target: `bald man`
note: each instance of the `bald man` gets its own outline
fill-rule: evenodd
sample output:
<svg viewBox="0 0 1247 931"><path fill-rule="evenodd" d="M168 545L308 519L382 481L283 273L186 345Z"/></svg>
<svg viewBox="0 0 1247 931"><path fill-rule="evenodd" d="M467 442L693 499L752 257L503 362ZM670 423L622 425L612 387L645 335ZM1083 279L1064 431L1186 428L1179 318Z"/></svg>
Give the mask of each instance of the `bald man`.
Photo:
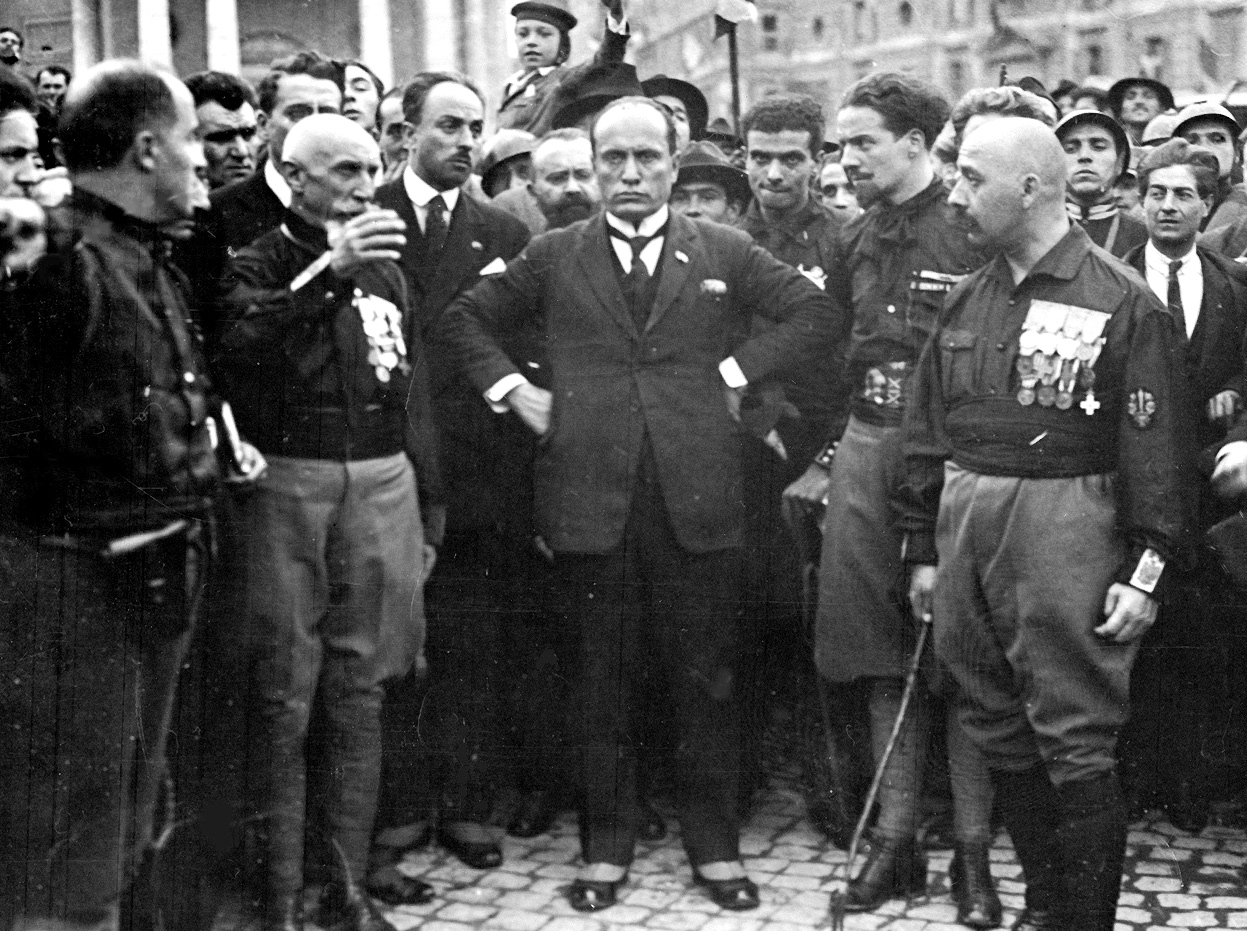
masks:
<svg viewBox="0 0 1247 931"><path fill-rule="evenodd" d="M1146 285L1095 245L1064 211L1064 153L1053 132L1034 120L1007 117L985 124L965 138L958 161L960 177L949 199L976 243L997 255L955 287L916 373L915 400L904 421L906 481L897 496L911 573L910 596L915 616L934 616L935 650L961 686L963 723L987 756L1006 821L1027 880L1026 911L1015 929L1113 929L1127 825L1115 768L1115 741L1127 714L1130 671L1141 637L1155 619L1157 586L1187 522L1175 401L1177 335L1171 318Z"/></svg>
<svg viewBox="0 0 1247 931"><path fill-rule="evenodd" d="M300 927L306 774L312 767L333 774L324 805L328 846L336 852L321 906L324 918L358 931L390 931L391 927L356 881L364 876L377 799L381 760L380 715L383 682L408 671L424 640L422 585L434 553L424 544L421 506L436 507L440 498L424 365L397 259L404 242L404 223L394 214L371 204L381 155L369 133L342 116L310 115L291 130L283 146L281 170L292 194L282 225L237 254L226 281L233 322L223 335L219 369L241 428L269 458L266 480L239 505L247 548L245 587L249 628L263 644L259 658L266 764L259 810L269 814L265 835L267 876L259 916L262 927L288 931ZM322 702L325 732L320 759L304 756L312 700Z"/></svg>

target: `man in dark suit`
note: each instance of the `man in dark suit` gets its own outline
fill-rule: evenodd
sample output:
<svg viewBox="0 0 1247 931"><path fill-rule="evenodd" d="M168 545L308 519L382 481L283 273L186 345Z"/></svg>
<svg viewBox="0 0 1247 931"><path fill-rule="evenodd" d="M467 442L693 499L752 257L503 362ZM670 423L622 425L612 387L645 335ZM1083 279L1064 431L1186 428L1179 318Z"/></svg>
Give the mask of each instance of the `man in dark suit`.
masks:
<svg viewBox="0 0 1247 931"><path fill-rule="evenodd" d="M470 175L483 127L484 103L477 89L459 74L426 71L413 77L403 96L408 162L400 177L377 190L377 205L396 211L406 224L408 240L400 256L421 340L428 339L434 419L447 469L448 527L427 595L429 688L424 694L410 681L390 692L390 743L384 822L391 829L423 820L437 798L440 841L466 864L485 869L502 862L496 838L482 826L490 814L489 769L496 760L501 683L508 678L499 665L515 651L504 648L503 638L520 638L524 605L533 597L525 583L535 576L529 486L533 439L515 418L495 418L479 395L462 380L433 329L450 301L485 276L497 272L528 243L528 229L515 217L471 199L459 189ZM415 838L390 831L379 838L399 850ZM414 740L418 718L432 740Z"/></svg>
<svg viewBox="0 0 1247 931"><path fill-rule="evenodd" d="M1160 620L1142 650L1136 672L1135 723L1127 733L1124 757L1140 803L1160 802L1176 826L1197 832L1206 826L1218 762L1224 771L1227 760L1214 758L1207 749L1221 742L1209 733L1235 699L1226 689L1230 668L1226 649L1233 641L1225 625L1236 622L1241 612L1226 599L1231 587L1215 566L1193 552L1187 565L1177 568L1162 598ZM1220 445L1243 406L1243 344L1247 297L1247 279L1241 266L1195 242L1199 229L1211 206L1218 179L1216 156L1179 137L1147 152L1138 168L1149 241L1124 257L1169 308L1184 339L1184 358L1188 392L1185 419L1192 436L1191 453ZM1196 538L1231 511L1202 480L1197 497Z"/></svg>
<svg viewBox="0 0 1247 931"><path fill-rule="evenodd" d="M637 682L646 672L664 680L672 703L678 810L694 877L722 908L756 908L759 894L740 863L736 795L740 733L734 705L744 521L740 400L745 388L783 370L830 358L844 327L819 289L731 228L672 215L667 205L676 172L676 132L668 111L647 98L627 97L608 105L597 118L591 138L606 214L541 236L499 276L486 279L448 309L442 331L472 383L500 410L511 409L541 438L535 469L535 508L539 532L554 553L559 593L579 641L584 797L580 823L584 866L568 891L571 907L588 912L612 905L632 859L636 828ZM503 349L496 335L521 325L540 325L548 338L550 390L533 385ZM750 317L756 313L777 321L777 327L749 340Z"/></svg>

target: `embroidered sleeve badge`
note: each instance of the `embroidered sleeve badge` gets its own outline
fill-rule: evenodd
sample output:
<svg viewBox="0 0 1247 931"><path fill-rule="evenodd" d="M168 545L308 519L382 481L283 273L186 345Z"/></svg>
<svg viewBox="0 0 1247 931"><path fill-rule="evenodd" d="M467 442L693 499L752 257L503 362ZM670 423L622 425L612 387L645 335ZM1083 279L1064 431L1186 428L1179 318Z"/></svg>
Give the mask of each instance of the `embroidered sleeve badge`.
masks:
<svg viewBox="0 0 1247 931"><path fill-rule="evenodd" d="M1157 408L1157 403L1155 397L1150 391L1141 388L1131 393L1127 401L1127 413L1135 427L1141 431L1151 427Z"/></svg>

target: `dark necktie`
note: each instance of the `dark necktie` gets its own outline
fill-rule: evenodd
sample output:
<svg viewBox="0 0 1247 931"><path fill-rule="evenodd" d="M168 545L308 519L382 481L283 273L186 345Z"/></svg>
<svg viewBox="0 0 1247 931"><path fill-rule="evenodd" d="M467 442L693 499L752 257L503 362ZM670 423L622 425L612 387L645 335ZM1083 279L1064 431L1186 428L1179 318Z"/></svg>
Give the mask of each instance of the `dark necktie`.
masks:
<svg viewBox="0 0 1247 931"><path fill-rule="evenodd" d="M1187 329L1178 278L1178 274L1183 263L1179 260L1169 262L1169 272L1167 296L1167 302L1168 308L1183 338L1187 338Z"/></svg>
<svg viewBox="0 0 1247 931"><path fill-rule="evenodd" d="M611 236L628 243L632 253L631 267L625 276L627 284L630 309L635 325L639 331L644 329L648 319L652 301L649 293L652 278L645 263L641 257L642 250L653 241L665 235L665 225L650 236L639 236L631 237L608 224L608 228Z"/></svg>
<svg viewBox="0 0 1247 931"><path fill-rule="evenodd" d="M448 227L446 217L446 204L442 196L438 194L428 202L425 230L426 255L433 257L438 256L445 244L448 233Z"/></svg>

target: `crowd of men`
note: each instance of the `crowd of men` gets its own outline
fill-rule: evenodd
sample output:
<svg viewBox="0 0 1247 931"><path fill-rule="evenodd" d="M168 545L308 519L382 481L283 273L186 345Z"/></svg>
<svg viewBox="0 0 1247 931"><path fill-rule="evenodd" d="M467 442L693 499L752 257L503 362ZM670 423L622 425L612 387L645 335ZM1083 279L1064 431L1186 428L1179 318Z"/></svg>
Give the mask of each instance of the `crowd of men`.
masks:
<svg viewBox="0 0 1247 931"><path fill-rule="evenodd" d="M380 904L425 904L438 890L397 868L408 851L435 842L473 869L503 864L502 834L532 838L575 810L583 857L565 895L576 911L609 909L625 886L638 841L662 838L674 810L694 881L720 909L750 911L762 895L741 861L740 830L766 772L762 735L780 709L817 736L807 758L809 816L834 845L847 846L879 768L864 855L834 907L862 913L928 889L927 848L938 833L953 847L952 890L960 924L991 929L1003 921L988 852L1002 825L1018 853L1027 890L1016 930L1113 929L1130 816L1156 806L1186 832L1242 811L1247 744L1241 651L1242 496L1247 493L1247 206L1239 122L1223 105L1199 100L1179 110L1165 85L1139 76L1100 90L1024 80L947 100L935 86L885 69L858 80L837 102L784 93L757 101L733 128L688 81L638 74L624 59L630 28L624 3L607 0L602 44L593 58L570 66L574 17L563 0L523 0L513 8L521 67L497 96L455 72L425 71L387 89L366 64L304 52L276 60L257 86L222 72L177 76L128 59L24 75L20 32L0 31L0 929L204 927L225 895L239 895L248 928L297 931L308 921L359 931L391 931Z"/></svg>

